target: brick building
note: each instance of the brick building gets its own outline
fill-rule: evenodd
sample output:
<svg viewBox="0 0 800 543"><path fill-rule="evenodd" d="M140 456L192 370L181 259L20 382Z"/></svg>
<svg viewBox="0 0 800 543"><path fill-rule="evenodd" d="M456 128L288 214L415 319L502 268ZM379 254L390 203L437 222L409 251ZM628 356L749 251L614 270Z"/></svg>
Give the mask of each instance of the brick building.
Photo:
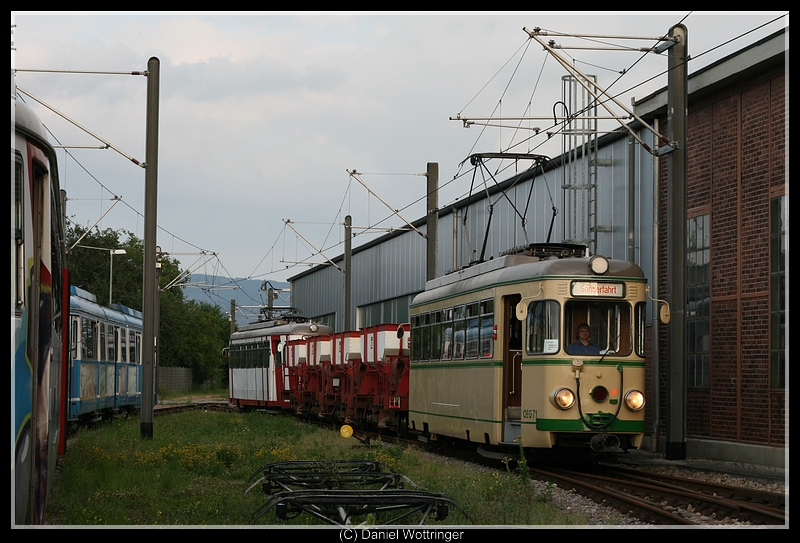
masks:
<svg viewBox="0 0 800 543"><path fill-rule="evenodd" d="M787 120L788 58L779 48L784 39L788 51L788 29L728 58L690 76L689 92L686 203L686 411L685 430L690 454L729 459L747 459L772 465L780 465L788 439L788 406L786 393L785 338L787 288L785 283L788 246ZM660 325L659 390L666 391L669 386L670 359L666 340L667 326ZM659 224L667 224L667 158L659 159ZM659 284L667 285L667 228L659 231ZM660 419L651 418L662 440L670 411L666 394L661 394ZM652 111L666 135L667 116L664 107ZM667 296L662 285L660 296Z"/></svg>

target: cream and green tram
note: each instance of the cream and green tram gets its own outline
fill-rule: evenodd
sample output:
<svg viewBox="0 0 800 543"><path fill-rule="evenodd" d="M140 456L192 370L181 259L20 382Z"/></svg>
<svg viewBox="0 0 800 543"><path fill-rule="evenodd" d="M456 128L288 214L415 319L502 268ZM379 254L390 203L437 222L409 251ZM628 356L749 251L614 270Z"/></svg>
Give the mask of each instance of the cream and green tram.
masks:
<svg viewBox="0 0 800 543"><path fill-rule="evenodd" d="M411 338L409 428L431 439L444 436L489 446L522 446L526 448L585 447L598 451L639 448L645 431L644 411L646 282L642 270L634 263L589 255L584 246L564 245L531 245L519 254L511 254L480 263L428 282L425 289L411 304ZM578 346L578 328L589 328L589 346Z"/></svg>

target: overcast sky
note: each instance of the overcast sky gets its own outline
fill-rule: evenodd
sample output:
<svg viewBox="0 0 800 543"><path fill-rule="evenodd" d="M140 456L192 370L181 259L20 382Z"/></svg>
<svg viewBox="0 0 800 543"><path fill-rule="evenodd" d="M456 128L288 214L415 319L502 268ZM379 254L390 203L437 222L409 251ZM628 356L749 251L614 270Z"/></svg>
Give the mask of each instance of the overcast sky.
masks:
<svg viewBox="0 0 800 543"><path fill-rule="evenodd" d="M343 252L343 220L349 213L358 234L356 245L380 235L359 229L366 226L401 227L404 222L346 172L355 169L365 184L410 222L424 216L426 163L438 162L442 207L467 194L472 178L470 165L459 165L472 153L501 151L529 136L531 132L467 127L449 117L550 116L561 95L562 67L522 30L537 27L558 33L657 37L679 22L688 27L690 73L788 26L788 12L666 12L316 13L56 13L12 12L12 67L21 70L65 70L119 72L144 71L151 56L161 61L158 197L158 244L191 271L223 276L282 281ZM146 77L123 75L40 73L19 71L16 84L142 163L145 159ZM97 226L125 230L144 238L144 170L114 151L70 148L58 152L61 182L68 194L67 214L73 222L90 227L110 208L114 195L122 198ZM665 55L575 49L562 51L582 71L593 75L628 107L632 96L644 96L666 85ZM66 146L97 145L97 141L26 96L59 143ZM558 156L560 139L539 135L512 150ZM603 39L603 43L649 48L654 40ZM563 46L589 41L552 37ZM550 127L550 121L526 122L526 126Z"/></svg>

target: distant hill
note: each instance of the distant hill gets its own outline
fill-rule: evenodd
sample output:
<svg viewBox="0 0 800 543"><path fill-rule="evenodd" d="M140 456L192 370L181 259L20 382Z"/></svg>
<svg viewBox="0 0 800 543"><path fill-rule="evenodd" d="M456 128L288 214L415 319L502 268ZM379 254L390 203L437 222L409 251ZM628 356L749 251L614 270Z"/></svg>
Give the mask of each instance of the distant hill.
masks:
<svg viewBox="0 0 800 543"><path fill-rule="evenodd" d="M260 307L267 307L267 292L260 290L263 284L266 290L271 285L265 285L263 280L231 278L201 274L192 274L189 285L184 288L184 295L187 300L193 300L217 305L226 313L230 313L231 300L235 300L237 307L236 321L240 324L256 322ZM288 307L290 298L288 290L290 286L289 282L269 281L274 290L286 290L278 293L278 298L273 301L273 307Z"/></svg>

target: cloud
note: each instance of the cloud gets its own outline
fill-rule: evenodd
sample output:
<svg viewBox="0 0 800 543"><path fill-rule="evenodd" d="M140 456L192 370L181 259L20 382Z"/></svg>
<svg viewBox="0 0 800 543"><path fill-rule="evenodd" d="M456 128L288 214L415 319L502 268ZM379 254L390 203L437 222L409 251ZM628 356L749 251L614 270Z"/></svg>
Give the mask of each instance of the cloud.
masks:
<svg viewBox="0 0 800 543"><path fill-rule="evenodd" d="M424 196L426 162L439 162L442 189L441 206L465 195L470 185L460 164L470 153L499 150L530 133L475 127L466 129L448 117L461 113L473 116L550 116L561 95L562 68L521 30L536 26L561 32L656 36L683 19L689 28L694 70L782 28L781 20L725 47L715 47L778 16L774 13L677 12L367 13L125 13L46 14L17 11L13 63L22 68L118 71L145 70L152 55L161 61L159 180L159 242L170 252L195 251L197 246L217 253L226 270L237 276L274 273L279 281L300 270L285 270L274 253L258 265L270 250L300 252L306 250L280 219L293 219L304 234L320 246L341 239L341 215L351 213L355 224L379 221L391 213L346 175L349 167L367 173L362 178L397 210L414 204L404 216L414 221L425 212L416 202ZM17 83L138 159L144 160L146 78L137 76L19 73ZM112 151L72 150L79 164L60 151L62 179L72 199L68 207L81 224L93 223L108 206L108 190L125 198L103 221L102 226L130 229L141 236L144 171ZM632 94L644 94L667 84L663 74L641 88L635 86L667 69L663 56L571 50L565 52L578 66L597 75L601 84L620 90L637 87L621 100L628 105ZM43 108L36 108L57 139L66 144L91 143L89 136ZM556 155L561 143L554 137L540 150L543 137L521 146Z"/></svg>
<svg viewBox="0 0 800 543"><path fill-rule="evenodd" d="M200 62L175 64L169 67L164 79L164 88L168 97L177 95L188 100L207 103L222 100L256 98L263 100L273 100L285 95L302 94L320 94L337 91L346 80L345 75L340 67L314 66L301 68L269 56L260 56L242 61L235 61L229 56L209 58Z"/></svg>

